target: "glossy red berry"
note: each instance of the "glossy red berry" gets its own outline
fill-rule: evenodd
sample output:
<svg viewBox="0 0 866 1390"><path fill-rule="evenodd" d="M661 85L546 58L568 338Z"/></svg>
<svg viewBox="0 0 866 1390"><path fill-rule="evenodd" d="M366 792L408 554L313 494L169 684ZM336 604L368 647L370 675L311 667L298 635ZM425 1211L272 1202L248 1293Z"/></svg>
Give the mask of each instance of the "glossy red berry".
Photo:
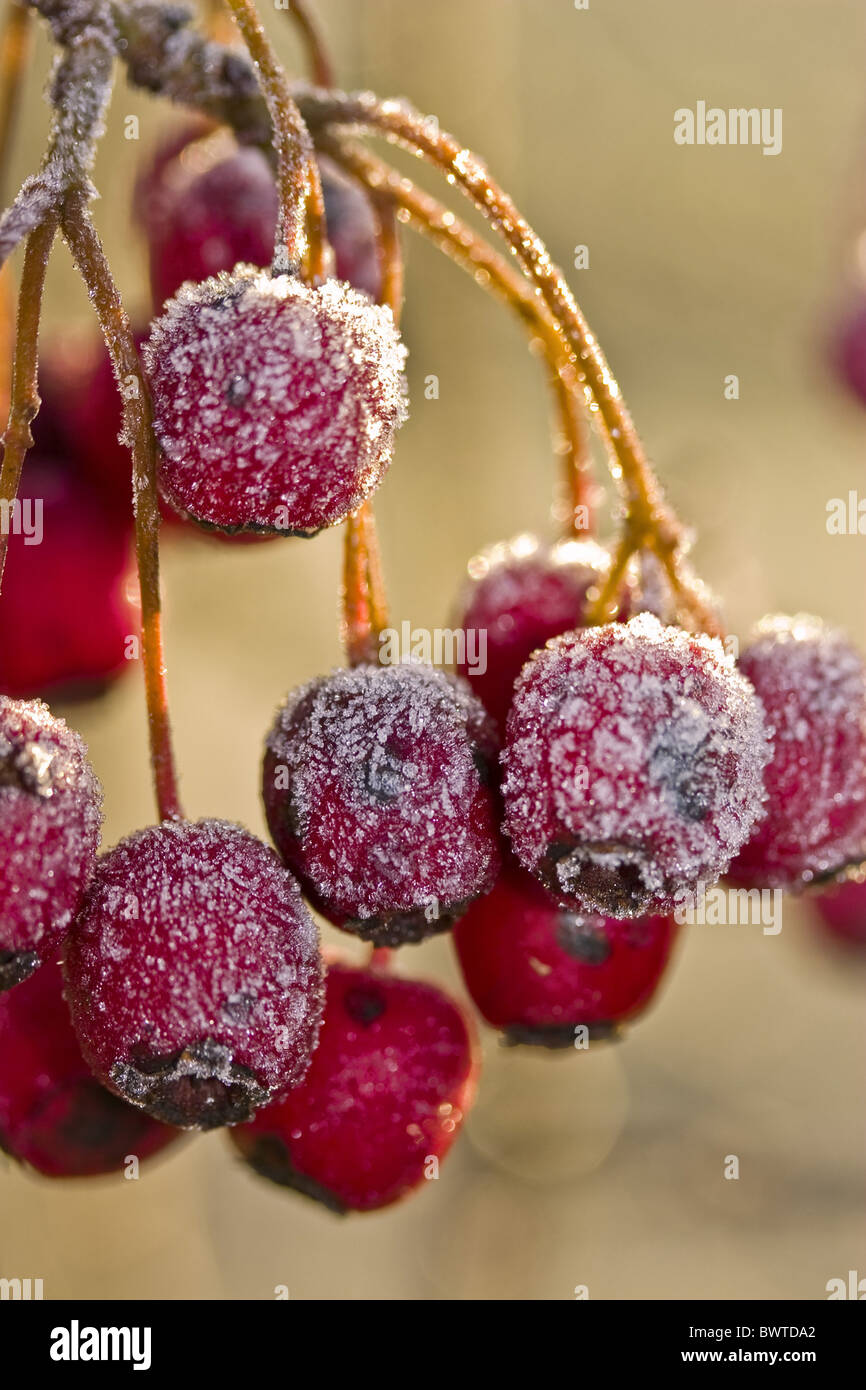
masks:
<svg viewBox="0 0 866 1390"><path fill-rule="evenodd" d="M518 859L561 901L609 916L627 917L672 911L681 892L697 892L699 882L714 883L744 843L762 810L763 769L770 755L761 708L748 681L734 669L717 642L662 625L644 613L625 624L615 623L559 637L532 658L519 680L509 718L503 760L505 771L506 826Z"/></svg>
<svg viewBox="0 0 866 1390"><path fill-rule="evenodd" d="M93 871L100 835L102 790L87 760L85 747L78 735L39 702L19 702L0 695L0 992L21 982L55 953L69 930Z"/></svg>
<svg viewBox="0 0 866 1390"><path fill-rule="evenodd" d="M499 867L497 804L491 783L497 747L491 723L466 686L429 666L410 664L394 666L361 666L318 678L288 696L268 737L263 770L263 795L270 832L286 863L297 873L310 900L330 921L379 945L399 945L447 929L473 898L492 887Z"/></svg>
<svg viewBox="0 0 866 1390"><path fill-rule="evenodd" d="M107 1091L93 1076L82 1057L62 994L60 966L51 961L17 988L0 996L0 1149L48 1177L77 1177L120 1172L131 1155L141 1161L161 1150L180 1137L179 1132L156 1121Z"/></svg>
<svg viewBox="0 0 866 1390"><path fill-rule="evenodd" d="M332 964L327 973L325 1014L319 1044L306 1078L285 1100L262 1110L252 1123L232 1130L232 1139L251 1166L263 1177L313 1197L337 1212L373 1210L397 1201L438 1171L438 1164L452 1146L474 1094L477 1069L469 1023L456 1004L434 986L392 977L379 972Z"/></svg>
<svg viewBox="0 0 866 1390"><path fill-rule="evenodd" d="M0 691L17 697L46 696L72 698L97 694L128 667L127 638L138 633L141 620L130 598L132 513L127 521L116 515L70 465L57 460L28 455L18 495L29 536L21 530L10 534L0 613Z"/></svg>
<svg viewBox="0 0 866 1390"><path fill-rule="evenodd" d="M221 529L311 534L342 519L375 490L390 461L395 431L405 417L404 350L389 310L334 280L312 290L288 275L274 277L249 267L237 267L233 274L183 288L155 323L144 352L153 392L156 429L163 452L159 483L164 496L182 516Z"/></svg>
<svg viewBox="0 0 866 1390"><path fill-rule="evenodd" d="M850 945L866 947L866 882L848 881L844 882L813 898L812 903L823 926L836 937Z"/></svg>
<svg viewBox="0 0 866 1390"><path fill-rule="evenodd" d="M740 660L740 668L758 693L773 733L773 757L766 771L767 815L731 867L731 877L746 885L794 888L820 878L833 877L850 864L866 859L866 668L861 657L844 634L805 614L796 617L772 616L762 620Z"/></svg>
<svg viewBox="0 0 866 1390"><path fill-rule="evenodd" d="M160 1119L185 1128L206 1128L240 1122L300 1080L309 1064L321 1012L321 977L316 930L293 879L271 850L239 826L207 819L194 824L164 822L131 835L102 858L64 953L64 972L73 1023L86 1059L103 1084Z"/></svg>
<svg viewBox="0 0 866 1390"><path fill-rule="evenodd" d="M590 540L560 542L552 546L542 545L535 537L525 535L492 547L469 562L469 580L459 601L456 625L467 633L465 658L457 667L503 732L517 677L530 655L552 638L580 626L584 620L588 593L595 590L610 568L610 556L604 548ZM627 610L627 596L622 597Z"/></svg>
<svg viewBox="0 0 866 1390"><path fill-rule="evenodd" d="M619 920L559 907L537 880L509 860L493 891L475 902L455 927L454 939L468 992L487 1022L504 1032L509 1042L556 1048L574 1047L576 1027L584 1025L592 1038L611 1036L646 1007L658 987L676 937L674 918L661 916Z"/></svg>

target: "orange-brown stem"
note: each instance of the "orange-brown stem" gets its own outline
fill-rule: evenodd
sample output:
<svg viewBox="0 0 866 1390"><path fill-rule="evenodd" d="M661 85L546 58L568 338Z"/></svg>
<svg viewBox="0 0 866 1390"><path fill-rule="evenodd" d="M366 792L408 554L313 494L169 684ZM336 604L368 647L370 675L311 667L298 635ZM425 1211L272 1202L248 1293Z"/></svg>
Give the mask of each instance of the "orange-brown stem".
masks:
<svg viewBox="0 0 866 1390"><path fill-rule="evenodd" d="M61 227L95 310L110 354L115 375L122 388L124 432L131 448L133 463L133 499L142 618L142 656L149 725L151 761L159 818L179 821L183 816L178 793L166 686L159 576L159 511L157 487L158 446L154 432L151 401L129 321L97 233L90 218L85 192L75 189L65 197Z"/></svg>
<svg viewBox="0 0 866 1390"><path fill-rule="evenodd" d="M328 88L336 85L333 66L320 28L305 0L289 0L288 14L296 26L304 42L311 78L315 85Z"/></svg>
<svg viewBox="0 0 866 1390"><path fill-rule="evenodd" d="M0 585L4 574L11 524L11 508L17 497L25 457L33 442L31 425L41 405L38 390L38 341L43 292L48 262L57 229L57 218L51 215L28 236L19 293L7 428L3 436L3 456L0 471L0 503L4 504L0 513Z"/></svg>

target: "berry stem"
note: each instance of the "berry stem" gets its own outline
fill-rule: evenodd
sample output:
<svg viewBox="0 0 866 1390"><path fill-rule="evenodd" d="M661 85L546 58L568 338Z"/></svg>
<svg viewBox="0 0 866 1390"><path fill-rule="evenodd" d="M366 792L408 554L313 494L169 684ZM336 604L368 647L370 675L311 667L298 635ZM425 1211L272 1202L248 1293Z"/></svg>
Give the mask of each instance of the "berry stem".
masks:
<svg viewBox="0 0 866 1390"><path fill-rule="evenodd" d="M555 452L562 462L569 501L567 534L587 534L592 530L592 467L583 399L576 376L554 320L520 274L505 259L447 207L358 144L338 141L323 132L316 145L366 188L376 202L388 201L398 209L396 216L422 234L472 276L473 280L508 305L528 328L531 342L540 341L553 393L558 426L555 436Z"/></svg>
<svg viewBox="0 0 866 1390"><path fill-rule="evenodd" d="M313 83L320 87L333 88L336 84L333 66L318 24L304 0L289 0L288 15L295 24L304 42L308 64Z"/></svg>
<svg viewBox="0 0 866 1390"><path fill-rule="evenodd" d="M25 456L33 443L31 425L39 410L38 375L38 341L43 292L49 257L57 229L57 218L50 214L45 222L32 231L27 238L18 301L14 354L7 426L3 438L3 457L0 469L0 502L4 503L0 529L0 586L5 567L11 524L9 509L17 497Z"/></svg>
<svg viewBox="0 0 866 1390"><path fill-rule="evenodd" d="M178 794L169 712L163 644L159 573L159 507L156 481L159 449L153 427L151 400L130 324L98 235L89 216L86 193L74 188L65 199L61 221L63 233L97 314L123 400L124 431L131 448L133 463L133 504L142 617L142 655L149 726L151 764L159 817L163 820L180 820L184 818Z"/></svg>
<svg viewBox="0 0 866 1390"><path fill-rule="evenodd" d="M280 208L273 266L273 274L299 274L303 268L311 282L316 283L327 275L327 244L323 233L321 184L309 134L292 96L286 74L262 26L254 0L228 0L258 75L271 120L276 157Z"/></svg>
<svg viewBox="0 0 866 1390"><path fill-rule="evenodd" d="M0 197L5 196L5 191L12 141L32 40L32 12L15 0L7 0L0 42Z"/></svg>

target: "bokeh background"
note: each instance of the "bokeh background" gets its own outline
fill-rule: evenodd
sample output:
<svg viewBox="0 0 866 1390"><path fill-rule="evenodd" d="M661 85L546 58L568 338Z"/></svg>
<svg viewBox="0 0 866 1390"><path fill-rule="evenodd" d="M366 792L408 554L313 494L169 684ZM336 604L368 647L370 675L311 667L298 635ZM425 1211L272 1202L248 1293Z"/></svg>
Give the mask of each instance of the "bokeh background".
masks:
<svg viewBox="0 0 866 1390"><path fill-rule="evenodd" d="M853 294L858 236L866 225L866 13L860 0L594 0L582 11L569 0L321 0L319 7L345 86L406 95L485 157L562 264L615 370L673 501L697 531L696 565L724 598L730 631L741 635L765 609L816 610L865 641L866 537L826 535L826 500L866 489L866 414L844 396L827 368L826 329ZM54 1183L0 1165L0 1274L44 1278L46 1297L268 1299L281 1284L297 1299L572 1299L579 1284L594 1298L824 1298L826 1281L866 1267L864 1080L866 969L819 936L803 904L786 903L782 933L765 937L757 927L689 927L657 1007L619 1044L572 1056L509 1053L487 1032L481 1098L438 1182L386 1214L341 1220L244 1172L219 1134L191 1140L131 1182L115 1179ZM415 238L408 246L407 334L413 411L377 504L394 618L440 626L471 554L490 540L548 526L552 465L544 382L518 328L457 269ZM315 540L237 549L171 538L163 554L170 688L188 812L231 817L264 834L258 789L262 737L285 689L339 662L336 596L341 538L332 532ZM152 819L142 692L134 671L101 702L64 710L83 733L107 792L106 843ZM171 113L120 83L97 170L97 218L131 309L145 312L144 249L128 225L127 203L136 165ZM750 147L684 148L673 143L673 111L703 98L709 105L783 108L783 152L773 159ZM28 173L42 148L48 114L41 95L49 54L44 34L31 67L14 177ZM88 305L58 244L46 312L47 337L87 322ZM397 969L461 987L447 939L403 952ZM268 9L267 20L294 72L302 61L285 16ZM589 246L590 268L570 271L576 244ZM123 139L123 117L140 117L141 141ZM739 376L740 400L724 399L724 377ZM423 380L438 375L440 399L424 400ZM729 1154L740 1159L739 1181L722 1176Z"/></svg>

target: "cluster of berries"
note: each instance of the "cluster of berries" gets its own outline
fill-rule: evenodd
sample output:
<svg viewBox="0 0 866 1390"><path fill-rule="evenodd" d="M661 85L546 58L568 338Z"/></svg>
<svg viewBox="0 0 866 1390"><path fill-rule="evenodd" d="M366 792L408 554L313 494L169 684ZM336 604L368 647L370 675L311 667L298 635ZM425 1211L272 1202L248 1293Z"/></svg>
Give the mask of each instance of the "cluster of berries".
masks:
<svg viewBox="0 0 866 1390"><path fill-rule="evenodd" d="M627 572L606 623L591 624L589 609L611 572L611 554L594 541L500 545L474 562L459 607L460 626L486 632L487 668L447 674L428 665L360 662L290 693L266 738L261 791L276 852L231 822L168 820L134 834L98 858L102 795L79 737L37 701L13 698L52 686L58 670L8 677L1 665L16 643L54 651L67 676L104 677L109 666L75 606L75 652L30 627L38 586L14 553L0 611L17 635L0 641L0 925L0 1144L47 1175L98 1173L161 1148L182 1130L229 1126L238 1150L255 1170L341 1210L378 1208L411 1190L452 1144L476 1087L477 1050L472 1020L440 988L390 975L381 952L452 928L467 990L484 1018L511 1043L568 1048L578 1028L609 1037L650 1002L672 953L677 904L727 874L740 885L797 889L842 878L866 857L866 669L845 637L811 617L765 619L736 663L716 639L685 630ZM153 295L164 304L143 340L161 457L161 496L174 515L225 536L309 535L350 517L379 485L405 412L404 349L390 310L376 302L380 277L374 213L359 190L322 167L335 274L316 285L268 271L278 210L273 178L265 158L196 126L161 151L139 187L137 207L148 237ZM92 432L120 412L105 365L63 417L66 439L39 438L39 455L86 454L102 507L130 489L127 455ZM366 969L323 959L307 901L329 922L377 948ZM63 546L90 547L88 524L112 532L83 505L81 526L64 498ZM39 471L28 464L29 487L47 497ZM65 550L63 573L88 572ZM833 903L840 922L864 912Z"/></svg>

